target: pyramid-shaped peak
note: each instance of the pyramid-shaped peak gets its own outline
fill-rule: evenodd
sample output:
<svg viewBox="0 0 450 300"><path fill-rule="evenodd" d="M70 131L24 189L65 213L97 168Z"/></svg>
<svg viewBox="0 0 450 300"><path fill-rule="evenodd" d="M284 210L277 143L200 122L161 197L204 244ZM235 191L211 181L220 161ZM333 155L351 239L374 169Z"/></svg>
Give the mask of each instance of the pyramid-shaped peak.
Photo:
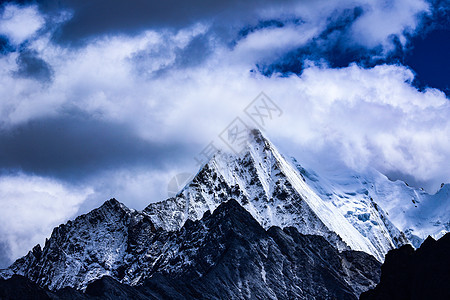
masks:
<svg viewBox="0 0 450 300"><path fill-rule="evenodd" d="M245 139L241 138L240 144L234 148L229 145L230 149L225 149L225 151L219 150L200 168L199 173L204 167L208 168L213 167L221 170L225 170L230 168L234 168L234 162L238 162L245 157L249 158L251 157L254 162L261 162L269 157L278 161L284 159L277 149L263 133L258 129L249 129L245 134L247 135Z"/></svg>
<svg viewBox="0 0 450 300"><path fill-rule="evenodd" d="M271 144L268 138L264 136L262 132L258 129L254 128L254 129L249 130L249 142L255 144L266 146Z"/></svg>
<svg viewBox="0 0 450 300"><path fill-rule="evenodd" d="M251 138L257 142L261 142L261 141L265 140L265 138L260 130L256 128L254 128L249 131L249 133Z"/></svg>
<svg viewBox="0 0 450 300"><path fill-rule="evenodd" d="M269 156L274 157L278 160L284 160L284 159L277 149L263 133L258 129L253 129L249 131L249 137L246 148L244 152L251 152L253 157L254 156L266 157L270 152Z"/></svg>
<svg viewBox="0 0 450 300"><path fill-rule="evenodd" d="M206 165L211 165L215 162L235 160L239 158L238 157L247 155L249 152L255 154L254 152L263 152L270 151L272 152L277 151L274 145L270 141L260 130L256 128L246 130L245 132L240 132L238 136L234 135L237 133L231 132L229 134L229 138L231 142L225 141L226 144L228 144L228 148L224 148L224 150L219 150L212 155ZM202 166L200 170L203 168Z"/></svg>
<svg viewBox="0 0 450 300"><path fill-rule="evenodd" d="M111 198L103 203L99 208L99 209L112 210L120 210L129 211L128 207L125 206L125 205L114 198Z"/></svg>

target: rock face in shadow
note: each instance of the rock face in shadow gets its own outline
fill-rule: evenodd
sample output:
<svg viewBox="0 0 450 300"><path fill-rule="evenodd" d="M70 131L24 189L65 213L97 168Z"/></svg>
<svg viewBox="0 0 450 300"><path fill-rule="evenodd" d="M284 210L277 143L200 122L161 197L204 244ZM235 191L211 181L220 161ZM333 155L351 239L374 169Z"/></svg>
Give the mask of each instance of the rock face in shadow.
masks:
<svg viewBox="0 0 450 300"><path fill-rule="evenodd" d="M0 279L0 299L52 299L49 293L44 289L38 286L38 285L27 278L19 275L14 275L7 280Z"/></svg>
<svg viewBox="0 0 450 300"><path fill-rule="evenodd" d="M430 237L426 239L419 249L415 250L409 245L405 245L398 249L389 252L381 269L381 278L380 282L375 289L366 292L361 295L361 300L388 299L450 299L450 233L448 233L437 241Z"/></svg>
<svg viewBox="0 0 450 300"><path fill-rule="evenodd" d="M44 285L37 285L25 277L15 276L7 280L1 280L0 285L11 287L3 291L2 298L15 299L15 287L31 294L36 295L35 299L253 299L357 299L360 293L378 284L380 263L373 257L363 252L350 251L338 252L324 237L300 234L294 226L285 228L273 227L266 230L234 199L221 204L212 214L208 212L198 221L188 221L180 230L171 232L152 227L151 222L142 217L128 219L127 215L135 213L126 210L114 201L108 204L114 212L114 219L119 230L117 236L125 239L125 246L117 246L125 252L123 264L117 264L120 269L88 283L84 291L71 287L50 290ZM41 251L36 250L35 260L27 274L42 274L47 281L34 278L34 282L55 282L43 271L51 269L50 259L60 267L53 272L64 272L58 256L45 248ZM72 229L70 234L64 233L64 239L58 240L58 246L67 249L75 246L65 245L77 240L72 234L78 233ZM96 218L88 218L89 222L103 222L99 218L105 217L104 211L96 214ZM71 282L78 274L70 274L65 277L58 277ZM104 239L115 239L114 235L106 235ZM110 245L112 241L104 240L103 244ZM130 277L136 281L130 283ZM83 275L90 270L84 270Z"/></svg>

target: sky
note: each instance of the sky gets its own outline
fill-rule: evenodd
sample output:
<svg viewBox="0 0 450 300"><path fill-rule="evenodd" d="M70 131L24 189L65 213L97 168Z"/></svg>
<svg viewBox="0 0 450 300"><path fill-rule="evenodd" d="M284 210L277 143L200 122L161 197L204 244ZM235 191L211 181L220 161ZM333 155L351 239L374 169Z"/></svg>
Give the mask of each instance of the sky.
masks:
<svg viewBox="0 0 450 300"><path fill-rule="evenodd" d="M252 125L244 110L262 91L283 112L263 127L266 136L285 154L296 157L299 163L316 168L347 168L360 172L368 168L375 168L393 180L402 180L433 193L438 190L442 182L450 182L450 58L450 0L338 0L268 1L264 0L228 1L195 0L189 1L49 0L45 1L1 1L0 11L0 267L5 267L49 236L53 227L102 204L105 200L114 197L131 208L142 209L149 203L164 200L168 195L168 184L175 175L196 173L198 166L196 158L212 141L223 148L219 135L235 118Z"/></svg>

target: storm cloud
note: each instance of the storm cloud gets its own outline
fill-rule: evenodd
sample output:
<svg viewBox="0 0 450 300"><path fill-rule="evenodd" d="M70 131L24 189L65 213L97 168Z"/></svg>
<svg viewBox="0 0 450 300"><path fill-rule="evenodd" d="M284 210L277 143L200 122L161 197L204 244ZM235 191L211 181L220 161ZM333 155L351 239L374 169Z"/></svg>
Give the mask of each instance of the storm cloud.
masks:
<svg viewBox="0 0 450 300"><path fill-rule="evenodd" d="M17 59L18 70L15 73L16 76L28 78L32 78L42 82L47 83L51 81L53 74L53 70L49 64L39 57L36 51L31 51L25 50L20 52L20 54Z"/></svg>
<svg viewBox="0 0 450 300"><path fill-rule="evenodd" d="M160 144L144 140L138 136L129 128L125 125L97 120L81 115L71 114L63 117L40 119L31 121L0 132L0 169L14 169L43 176L50 176L73 180L82 177L92 176L99 170L115 169L125 167L132 168L137 165L146 165L151 168L163 168L166 162L176 163L177 159L183 159L176 156L185 145L173 143Z"/></svg>
<svg viewBox="0 0 450 300"><path fill-rule="evenodd" d="M294 1L288 0L278 1L275 5L274 1L262 0L238 1L211 1L205 0L183 1L178 0L160 1L133 1L129 2L117 0L109 1L105 0L83 1L67 0L59 1L50 0L38 2L41 11L48 14L56 14L65 9L72 14L72 18L58 29L55 35L55 40L62 43L76 43L98 35L120 33L134 34L146 28L166 28L179 29L196 23L200 20L211 21L217 20L220 22L225 21L234 23L243 18L256 17L255 11L272 9L276 7L292 5Z"/></svg>

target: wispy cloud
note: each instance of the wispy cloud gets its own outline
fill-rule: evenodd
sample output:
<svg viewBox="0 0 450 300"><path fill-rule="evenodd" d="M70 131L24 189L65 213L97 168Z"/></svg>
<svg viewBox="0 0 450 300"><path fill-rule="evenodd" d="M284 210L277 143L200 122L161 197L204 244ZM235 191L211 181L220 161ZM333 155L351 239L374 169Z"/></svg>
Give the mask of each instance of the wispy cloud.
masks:
<svg viewBox="0 0 450 300"><path fill-rule="evenodd" d="M0 35L6 35L12 44L18 45L31 37L43 26L45 21L43 16L38 12L38 8L34 5L21 7L13 4L5 4L0 11Z"/></svg>

